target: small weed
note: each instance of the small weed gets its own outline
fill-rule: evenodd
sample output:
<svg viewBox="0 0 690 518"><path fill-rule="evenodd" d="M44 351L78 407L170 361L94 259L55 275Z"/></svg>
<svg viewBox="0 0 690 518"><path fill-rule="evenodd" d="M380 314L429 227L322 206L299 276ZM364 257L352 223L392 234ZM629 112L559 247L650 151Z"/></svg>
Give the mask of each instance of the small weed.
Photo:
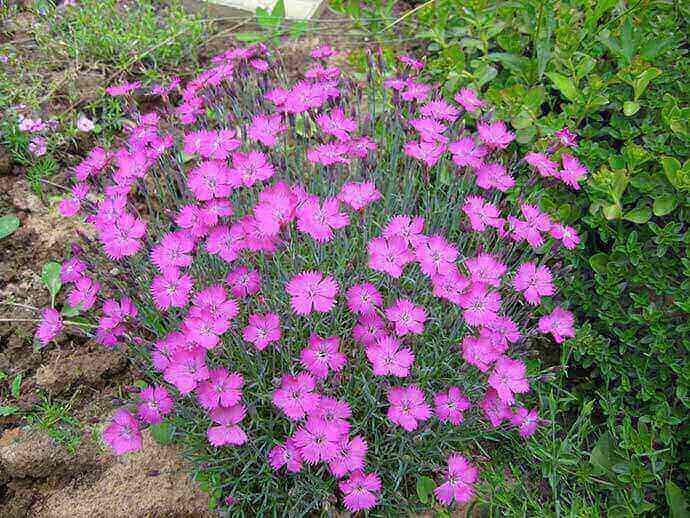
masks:
<svg viewBox="0 0 690 518"><path fill-rule="evenodd" d="M77 393L76 391L71 400L67 402L60 402L52 401L49 396L44 396L43 401L34 408L26 417L28 423L44 431L57 443L65 447L70 453L74 454L81 442L83 434L84 426L72 413L72 404Z"/></svg>

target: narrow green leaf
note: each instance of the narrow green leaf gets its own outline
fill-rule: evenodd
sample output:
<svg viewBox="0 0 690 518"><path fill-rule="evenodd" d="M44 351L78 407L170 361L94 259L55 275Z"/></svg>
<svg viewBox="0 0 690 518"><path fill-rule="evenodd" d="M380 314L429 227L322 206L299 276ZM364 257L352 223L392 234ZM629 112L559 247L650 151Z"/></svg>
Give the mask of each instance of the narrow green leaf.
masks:
<svg viewBox="0 0 690 518"><path fill-rule="evenodd" d="M0 406L0 417L4 417L15 414L19 412L19 408L15 406Z"/></svg>
<svg viewBox="0 0 690 518"><path fill-rule="evenodd" d="M21 373L16 375L12 383L11 388L11 393L14 398L17 399L19 398L20 394L22 379L22 375Z"/></svg>

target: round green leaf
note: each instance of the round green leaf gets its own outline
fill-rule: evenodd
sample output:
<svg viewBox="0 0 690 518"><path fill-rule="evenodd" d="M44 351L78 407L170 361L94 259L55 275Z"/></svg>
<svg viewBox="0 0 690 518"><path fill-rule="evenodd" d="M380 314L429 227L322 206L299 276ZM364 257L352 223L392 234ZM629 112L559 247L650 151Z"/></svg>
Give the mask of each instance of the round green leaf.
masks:
<svg viewBox="0 0 690 518"><path fill-rule="evenodd" d="M629 117L635 114L639 111L641 105L637 102L631 101L626 101L623 105L623 112L625 116Z"/></svg>
<svg viewBox="0 0 690 518"><path fill-rule="evenodd" d="M425 476L421 476L423 477L418 478L416 484L416 489L419 499L421 503L426 504L433 492L436 486L434 480Z"/></svg>
<svg viewBox="0 0 690 518"><path fill-rule="evenodd" d="M8 215L0 217L0 240L10 235L18 229L20 225L20 221L19 218L13 215Z"/></svg>
<svg viewBox="0 0 690 518"><path fill-rule="evenodd" d="M597 273L601 273L605 272L607 265L609 261L608 255L604 253L598 253L593 255L589 259L589 263L592 269Z"/></svg>
<svg viewBox="0 0 690 518"><path fill-rule="evenodd" d="M655 199L653 205L652 209L655 216L664 216L672 212L676 207L678 203L677 197L673 194L668 193L661 196Z"/></svg>
<svg viewBox="0 0 690 518"><path fill-rule="evenodd" d="M625 213L624 218L625 220L633 222L637 224L643 224L648 222L652 215L652 212L649 207L644 206L642 207L638 207L632 210Z"/></svg>

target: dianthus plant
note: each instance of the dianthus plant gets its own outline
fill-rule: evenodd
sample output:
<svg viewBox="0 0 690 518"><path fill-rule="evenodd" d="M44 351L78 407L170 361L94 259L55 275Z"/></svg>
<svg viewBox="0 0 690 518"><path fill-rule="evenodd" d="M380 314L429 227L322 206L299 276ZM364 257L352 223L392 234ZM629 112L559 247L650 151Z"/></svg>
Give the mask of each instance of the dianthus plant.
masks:
<svg viewBox="0 0 690 518"><path fill-rule="evenodd" d="M473 90L464 89L446 100L435 86L424 83L421 63L402 55L395 75L385 76L373 59L366 80L355 80L337 66L339 54L327 46L315 49L302 77L288 84L276 55L261 45L231 50L215 58L213 66L185 85L158 86L151 94L163 99L157 111L138 114L132 94L140 84L119 85L108 89L130 107L133 122L116 149L95 148L74 171L73 193L60 204L63 215L82 217L87 228L62 269L62 282L71 283L68 315L81 310L100 344L121 349L148 373L151 384L117 412L102 436L118 454L140 450L142 429L165 424L172 428L215 497L239 514L296 516L335 508L389 515L419 506L414 485L422 475L436 480L435 499L440 505L463 505L481 492L481 463L486 461L487 445L510 433L530 436L539 424L537 409L530 405L530 345L538 334L550 335L559 343L573 335L573 316L555 301L560 252L578 246L578 234L539 209L539 182L562 181L576 188L586 170L568 154L560 164L539 153L516 157L512 134ZM54 309L46 309L37 335L44 345L69 323Z"/></svg>

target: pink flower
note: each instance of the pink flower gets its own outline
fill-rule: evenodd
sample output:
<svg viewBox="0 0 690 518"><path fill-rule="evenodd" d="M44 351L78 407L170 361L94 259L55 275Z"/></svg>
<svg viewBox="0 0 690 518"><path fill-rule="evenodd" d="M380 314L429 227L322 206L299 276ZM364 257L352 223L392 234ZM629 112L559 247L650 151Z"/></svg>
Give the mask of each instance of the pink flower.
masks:
<svg viewBox="0 0 690 518"><path fill-rule="evenodd" d="M349 147L348 150L349 155L353 157L366 158L370 151L373 151L377 149L377 145L369 136L363 136L349 141L348 144Z"/></svg>
<svg viewBox="0 0 690 518"><path fill-rule="evenodd" d="M534 434L538 426L538 414L536 409L529 410L526 408L521 406L516 410L511 418L511 423L519 427L519 432L520 436L527 437Z"/></svg>
<svg viewBox="0 0 690 518"><path fill-rule="evenodd" d="M433 294L435 296L449 301L455 304L459 304L461 296L470 285L470 280L460 274L456 266L450 272L444 275L436 275L432 276Z"/></svg>
<svg viewBox="0 0 690 518"><path fill-rule="evenodd" d="M339 339L336 337L322 338L312 333L309 342L309 346L301 351L301 364L313 375L317 378L326 378L330 370L337 372L341 370L347 361L345 355L339 351Z"/></svg>
<svg viewBox="0 0 690 518"><path fill-rule="evenodd" d="M532 262L528 262L520 265L513 281L513 284L517 292L523 292L526 301L533 305L537 305L541 303L541 297L554 295L555 290L552 281L552 274L547 266L538 266Z"/></svg>
<svg viewBox="0 0 690 518"><path fill-rule="evenodd" d="M482 372L486 372L490 369L491 364L501 357L501 351L496 350L493 346L491 342L483 333L478 337L467 335L463 338L462 345L463 351L462 356L468 363L475 366Z"/></svg>
<svg viewBox="0 0 690 518"><path fill-rule="evenodd" d="M439 160L446 150L446 146L445 144L432 141L411 141L404 144L404 154L422 161L429 167L433 167Z"/></svg>
<svg viewBox="0 0 690 518"><path fill-rule="evenodd" d="M297 197L287 184L279 181L278 183L263 190L259 196L259 202L254 208L254 214L260 229L268 235L277 235L282 227L294 219L295 211L298 201Z"/></svg>
<svg viewBox="0 0 690 518"><path fill-rule="evenodd" d="M250 126L247 131L247 135L249 139L260 142L267 147L273 147L277 140L277 135L285 131L287 127L283 122L281 114L274 114L272 115L255 115Z"/></svg>
<svg viewBox="0 0 690 518"><path fill-rule="evenodd" d="M169 413L173 407L173 402L169 395L167 390L160 384L155 386L148 386L139 393L141 400L137 407L137 416L146 423L151 424L159 424L163 422L163 417Z"/></svg>
<svg viewBox="0 0 690 518"><path fill-rule="evenodd" d="M164 372L164 379L175 386L183 395L192 392L200 382L209 378L209 372L205 362L206 357L204 348L196 348L191 350L180 349L173 352L168 366Z"/></svg>
<svg viewBox="0 0 690 518"><path fill-rule="evenodd" d="M324 59L336 55L336 51L332 46L328 45L322 45L318 47L311 51L311 56L316 59Z"/></svg>
<svg viewBox="0 0 690 518"><path fill-rule="evenodd" d="M496 121L492 123L480 122L477 123L477 130L479 138L487 145L492 148L505 149L515 138L515 134L508 130L506 124L502 121Z"/></svg>
<svg viewBox="0 0 690 518"><path fill-rule="evenodd" d="M229 174L229 170L223 161L217 160L210 160L203 162L189 172L187 184L189 188L192 192L196 200L201 201L210 200L214 198L223 198L228 196L237 184L232 182Z"/></svg>
<svg viewBox="0 0 690 518"><path fill-rule="evenodd" d="M347 292L347 303L348 307L353 313L357 313L362 315L369 314L375 311L376 307L380 306L382 302L382 297L380 293L374 285L365 281L364 283L353 285Z"/></svg>
<svg viewBox="0 0 690 518"><path fill-rule="evenodd" d="M333 230L343 228L349 224L349 218L347 214L340 211L339 201L336 198L326 199L321 206L316 196L311 196L297 208L297 228L306 233L316 240L323 243L332 240L334 235Z"/></svg>
<svg viewBox="0 0 690 518"><path fill-rule="evenodd" d="M382 318L377 313L372 313L361 316L358 322L353 329L353 338L367 346L374 344L378 339L387 336Z"/></svg>
<svg viewBox="0 0 690 518"><path fill-rule="evenodd" d="M571 132L568 128L564 126L561 130L555 132L556 137L559 139L560 144L566 147L570 147L577 148L576 138L577 140L577 135Z"/></svg>
<svg viewBox="0 0 690 518"><path fill-rule="evenodd" d="M93 281L90 277L83 276L75 282L74 286L68 297L68 302L71 308L75 308L79 306L82 310L88 310L94 305L98 293L100 289L100 283Z"/></svg>
<svg viewBox="0 0 690 518"><path fill-rule="evenodd" d="M482 253L473 258L469 258L465 261L465 265L469 272L473 283L483 283L490 286L496 287L500 287L501 283L501 278L507 270L507 266L496 259L493 255L486 253Z"/></svg>
<svg viewBox="0 0 690 518"><path fill-rule="evenodd" d="M411 57L407 55L399 55L397 58L400 62L409 66L415 70L420 70L424 68L424 63L421 61Z"/></svg>
<svg viewBox="0 0 690 518"><path fill-rule="evenodd" d="M293 438L295 444L299 449L301 457L309 464L314 464L320 461L330 461L335 458L338 451L338 444L342 435L339 427L333 423L328 423L320 419L309 417L304 426L296 431Z"/></svg>
<svg viewBox="0 0 690 518"><path fill-rule="evenodd" d="M502 229L505 223L504 219L500 217L500 211L491 203L485 201L481 196L469 196L465 199L465 203L462 209L469 218L472 229L476 231L483 232L488 226L493 227L498 229Z"/></svg>
<svg viewBox="0 0 690 518"><path fill-rule="evenodd" d="M495 428L499 426L503 421L512 417L512 413L509 405L498 397L498 393L493 388L489 388L479 405L482 409L489 420L491 426Z"/></svg>
<svg viewBox="0 0 690 518"><path fill-rule="evenodd" d="M300 472L302 468L302 458L297 447L292 438L288 438L284 444L276 445L269 453L269 461L271 466L274 470L278 470L285 465L287 471L294 473Z"/></svg>
<svg viewBox="0 0 690 518"><path fill-rule="evenodd" d="M497 312L500 310L501 302L501 298L499 292L489 292L484 284L477 283L472 285L469 291L460 297L460 306L464 309L463 313L463 317L469 326L477 326L486 325L498 318Z"/></svg>
<svg viewBox="0 0 690 518"><path fill-rule="evenodd" d="M348 205L354 210L361 211L369 204L381 199L381 194L376 188L374 182L346 182L337 197L340 201Z"/></svg>
<svg viewBox="0 0 690 518"><path fill-rule="evenodd" d="M452 123L458 118L460 111L454 106L450 104L443 99L435 99L427 103L420 107L420 112L423 116L439 120L444 120Z"/></svg>
<svg viewBox="0 0 690 518"><path fill-rule="evenodd" d="M155 307L161 310L166 310L172 307L177 308L181 308L185 306L189 299L189 294L193 286L193 279L187 274L181 274L179 270L169 268L164 271L162 275L158 275L154 277L150 288Z"/></svg>
<svg viewBox="0 0 690 518"><path fill-rule="evenodd" d="M249 317L249 325L243 329L243 339L253 344L256 349L261 350L265 349L270 343L280 340L281 334L280 321L278 315L270 312L265 314L251 314Z"/></svg>
<svg viewBox="0 0 690 518"><path fill-rule="evenodd" d="M440 275L445 275L451 272L455 269L455 261L457 260L458 252L457 248L448 243L441 235L435 235L424 239L419 242L415 250L416 258L423 273L429 276Z"/></svg>
<svg viewBox="0 0 690 518"><path fill-rule="evenodd" d="M427 420L432 414L431 408L425 401L424 393L415 384L408 387L394 387L389 390L388 395L388 400L391 405L388 410L387 415L388 419L404 428L407 432L414 430L419 426L419 422Z"/></svg>
<svg viewBox="0 0 690 518"><path fill-rule="evenodd" d="M469 463L466 458L458 454L451 454L448 459L448 469L446 475L446 482L434 489L434 493L439 500L443 503L450 506L454 501L458 503L466 503L470 501L474 495L474 485L478 476L478 469Z"/></svg>
<svg viewBox="0 0 690 518"><path fill-rule="evenodd" d="M80 278L87 267L86 264L77 257L74 257L63 262L60 271L60 279L62 283L69 283L74 282Z"/></svg>
<svg viewBox="0 0 690 518"><path fill-rule="evenodd" d="M78 119L76 123L77 129L83 132L88 132L92 131L95 127L94 123L86 116L82 115Z"/></svg>
<svg viewBox="0 0 690 518"><path fill-rule="evenodd" d="M574 249L580 244L580 239L575 229L569 226L565 226L559 223L555 223L550 230L550 235L556 239L561 240L564 247L570 250Z"/></svg>
<svg viewBox="0 0 690 518"><path fill-rule="evenodd" d="M457 426L463 421L464 417L462 412L469 409L471 405L468 399L462 393L460 387L450 387L447 392L441 392L437 393L434 399L435 407L435 413L441 422L449 422L453 425Z"/></svg>
<svg viewBox="0 0 690 518"><path fill-rule="evenodd" d="M246 414L246 408L241 403L230 407L218 407L211 411L211 417L214 422L219 424L216 426L211 426L207 431L207 437L210 444L217 447L224 445L243 445L247 440L247 435L238 425L244 418Z"/></svg>
<svg viewBox="0 0 690 518"><path fill-rule="evenodd" d="M42 345L44 346L58 336L63 326L62 318L59 312L52 308L45 308L42 314L41 321L36 332L36 336Z"/></svg>
<svg viewBox="0 0 690 518"><path fill-rule="evenodd" d="M421 118L423 119L411 119L409 122L419 134L421 140L427 142L431 142L448 143L448 137L444 136L443 132L447 130L447 126L433 119Z"/></svg>
<svg viewBox="0 0 690 518"><path fill-rule="evenodd" d="M406 299L398 299L394 305L386 308L385 313L387 319L391 322L395 324L395 331L398 336L403 336L409 333L420 334L424 333L424 323L426 320L426 310L422 307L416 306L410 301Z"/></svg>
<svg viewBox="0 0 690 518"><path fill-rule="evenodd" d="M337 478L343 478L347 473L362 469L364 468L365 463L364 459L368 448L366 441L361 436L356 436L350 439L345 434L340 440L335 457L329 463L329 471Z"/></svg>
<svg viewBox="0 0 690 518"><path fill-rule="evenodd" d="M379 476L375 473L364 474L361 470L353 472L347 480L339 483L339 487L344 495L343 502L346 508L351 512L355 512L372 508L376 506L378 502L378 494L381 490L381 482Z"/></svg>
<svg viewBox="0 0 690 518"><path fill-rule="evenodd" d="M335 304L335 297L338 291L338 283L330 276L324 276L324 274L318 271L305 271L295 276L287 283L286 288L287 293L291 296L291 306L294 312L299 315L306 315L313 311L325 313L330 311Z"/></svg>
<svg viewBox="0 0 690 518"><path fill-rule="evenodd" d="M453 162L460 167L464 167L468 166L474 168L480 168L484 163L484 157L490 152L486 146L477 144L472 136L463 136L458 141L450 143L448 147L452 155Z"/></svg>
<svg viewBox="0 0 690 518"><path fill-rule="evenodd" d="M315 380L309 373L301 373L296 376L287 375L283 376L281 387L274 392L273 397L273 403L285 413L291 420L298 420L303 418L312 412L318 407L320 398L319 394L314 392L315 386Z"/></svg>
<svg viewBox="0 0 690 518"><path fill-rule="evenodd" d="M240 402L244 380L242 374L235 372L229 373L227 369L221 367L210 371L208 378L199 384L196 390L199 401L202 407L208 410L211 410L220 406L225 407L229 407L235 405Z"/></svg>
<svg viewBox="0 0 690 518"><path fill-rule="evenodd" d="M374 345L369 345L366 350L366 354L373 367L373 373L378 376L382 376L391 375L399 377L404 377L408 376L415 357L412 351L408 348L401 347L401 343L396 338L386 336L378 339Z"/></svg>
<svg viewBox="0 0 690 518"><path fill-rule="evenodd" d="M551 177L556 176L558 167L557 163L550 160L546 155L536 152L530 152L525 155L525 161L536 169L542 177Z"/></svg>
<svg viewBox="0 0 690 518"><path fill-rule="evenodd" d="M515 400L514 393L527 393L530 389L529 383L525 376L526 367L523 362L505 357L501 357L496 362L494 369L488 379L489 385L495 389L500 399L507 404L512 404Z"/></svg>
<svg viewBox="0 0 690 518"><path fill-rule="evenodd" d="M233 152L232 157L233 166L228 172L232 179L233 185L243 185L249 188L256 183L264 181L272 177L275 171L267 156L263 152L257 151L251 151L246 153L240 152Z"/></svg>
<svg viewBox="0 0 690 518"><path fill-rule="evenodd" d="M112 259L119 259L135 255L142 245L141 238L146 234L146 224L140 219L123 212L106 227L101 229L99 238L103 244L104 251L107 256Z"/></svg>
<svg viewBox="0 0 690 518"><path fill-rule="evenodd" d="M413 260L414 256L409 250L407 244L401 237L394 236L390 238L374 238L368 243L367 248L369 255L368 265L372 269L386 273L395 278L399 278L402 274L404 266Z"/></svg>
<svg viewBox="0 0 690 518"><path fill-rule="evenodd" d="M477 97L477 93L473 90L468 88L462 88L455 96L454 98L457 103L463 106L467 111L472 113L476 113L478 109L482 107L485 104Z"/></svg>
<svg viewBox="0 0 690 518"><path fill-rule="evenodd" d="M541 212L536 206L528 204L521 204L521 212L525 218L525 222L509 216L509 222L512 228L511 236L514 240L519 241L525 239L531 246L536 248L542 245L544 241L542 232L549 232L553 224L549 215Z"/></svg>
<svg viewBox="0 0 690 518"><path fill-rule="evenodd" d="M316 122L324 133L335 136L339 141L346 141L350 140L350 133L357 130L357 124L355 120L350 118L347 118L341 108L335 108L329 113L324 113L317 117Z"/></svg>
<svg viewBox="0 0 690 518"><path fill-rule="evenodd" d="M582 165L579 160L568 153L562 153L562 169L557 172L555 176L574 189L579 190L579 183L588 173L587 168Z"/></svg>
<svg viewBox="0 0 690 518"><path fill-rule="evenodd" d="M133 82L125 83L118 85L114 85L106 88L106 93L112 96L121 96L139 88L140 88L141 84L138 80L137 82Z"/></svg>
<svg viewBox="0 0 690 518"><path fill-rule="evenodd" d="M539 331L543 333L551 333L557 343L563 343L566 338L571 338L575 336L574 327L574 318L572 313L557 306L550 315L545 315L540 318L538 324Z"/></svg>
<svg viewBox="0 0 690 518"><path fill-rule="evenodd" d="M401 98L406 101L425 101L428 97L431 90L431 86L422 83L418 83L410 79L408 79L406 83L405 88L402 93Z"/></svg>
<svg viewBox="0 0 690 518"><path fill-rule="evenodd" d="M142 444L142 440L138 423L134 417L128 410L121 408L116 411L109 426L103 432L103 441L113 449L116 455L120 455L131 452L140 451Z"/></svg>
<svg viewBox="0 0 690 518"><path fill-rule="evenodd" d="M340 143L328 143L320 145L307 151L307 158L310 162L327 166L328 166L338 163L348 164L350 160L347 155L350 149L348 144L338 142Z"/></svg>
<svg viewBox="0 0 690 518"><path fill-rule="evenodd" d="M418 217L412 218L406 215L398 215L392 217L384 228L382 233L383 237L390 240L394 237L402 238L407 245L415 248L423 237L424 217Z"/></svg>
<svg viewBox="0 0 690 518"><path fill-rule="evenodd" d="M238 298L245 298L251 295L258 293L260 288L260 274L255 270L250 270L245 267L239 267L227 274L226 282L230 287L231 294Z"/></svg>
<svg viewBox="0 0 690 518"><path fill-rule="evenodd" d="M159 244L153 247L150 254L152 263L161 271L171 268L182 268L190 266L192 262L192 258L190 254L194 247L194 241L188 233L183 231L177 231L164 234Z"/></svg>
<svg viewBox="0 0 690 518"><path fill-rule="evenodd" d="M494 189L504 192L511 188L515 185L515 180L507 172L505 166L499 163L492 163L488 164L483 164L476 169L477 179L477 186L487 190Z"/></svg>

